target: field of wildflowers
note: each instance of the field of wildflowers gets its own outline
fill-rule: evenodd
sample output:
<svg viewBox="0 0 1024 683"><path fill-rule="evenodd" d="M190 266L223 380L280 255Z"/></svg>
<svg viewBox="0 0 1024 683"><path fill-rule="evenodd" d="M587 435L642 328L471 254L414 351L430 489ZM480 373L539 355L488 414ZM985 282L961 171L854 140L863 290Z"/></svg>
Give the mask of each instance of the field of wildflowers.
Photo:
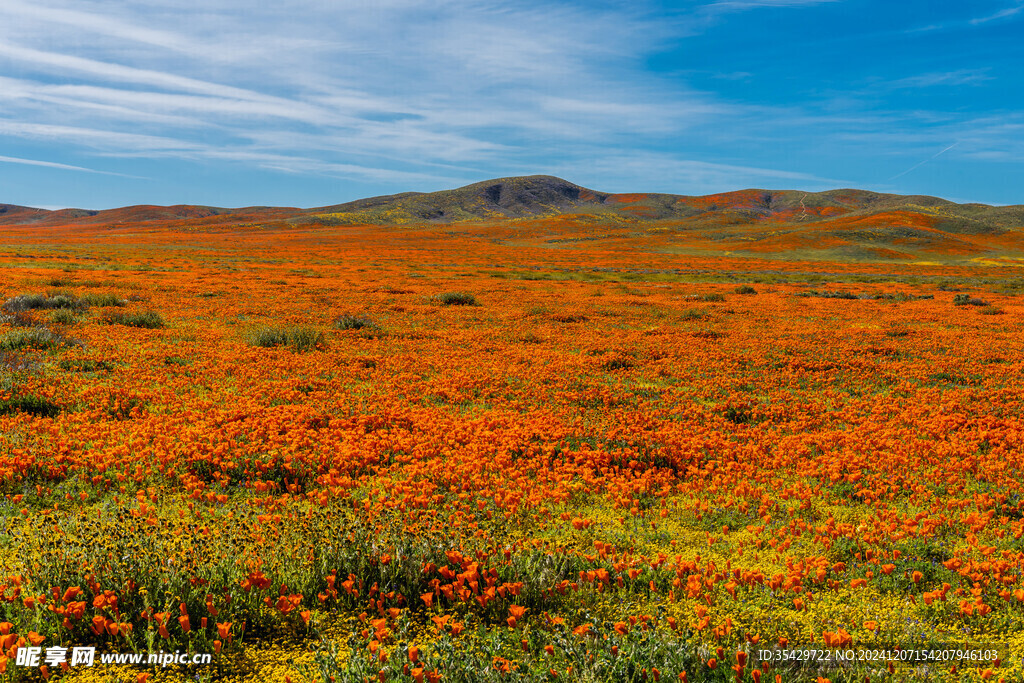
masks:
<svg viewBox="0 0 1024 683"><path fill-rule="evenodd" d="M1021 680L1024 675L1024 446L1021 306L1014 294L1016 267L817 263L653 253L627 237L587 242L568 225L558 246L532 239L530 223L485 227L161 226L140 231L5 229L0 267L0 680L135 681L783 681ZM18 647L94 647L100 652L209 652L212 666L17 666ZM921 648L942 644L998 651L997 661L764 661L762 651Z"/></svg>

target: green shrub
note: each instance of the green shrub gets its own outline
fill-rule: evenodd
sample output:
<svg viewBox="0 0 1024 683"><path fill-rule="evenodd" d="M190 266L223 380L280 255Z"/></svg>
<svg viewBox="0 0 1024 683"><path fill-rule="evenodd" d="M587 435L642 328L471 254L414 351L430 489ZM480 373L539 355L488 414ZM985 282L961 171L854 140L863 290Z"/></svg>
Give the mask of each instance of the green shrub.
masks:
<svg viewBox="0 0 1024 683"><path fill-rule="evenodd" d="M730 406L723 411L723 416L727 420L735 424L751 424L755 422L754 416L751 410L742 407Z"/></svg>
<svg viewBox="0 0 1024 683"><path fill-rule="evenodd" d="M282 346L287 344L288 338L287 332L284 328L261 327L249 331L247 335L247 341L252 346L267 348L277 346Z"/></svg>
<svg viewBox="0 0 1024 683"><path fill-rule="evenodd" d="M72 294L58 293L48 296L45 308L52 309L67 309L84 308L87 307Z"/></svg>
<svg viewBox="0 0 1024 683"><path fill-rule="evenodd" d="M154 329L162 328L166 327L166 323L158 313L151 311L136 313L116 313L108 314L102 319L105 324L115 324L139 328Z"/></svg>
<svg viewBox="0 0 1024 683"><path fill-rule="evenodd" d="M0 337L0 349L9 351L31 348L47 350L63 346L74 345L75 343L62 335L41 327L9 332Z"/></svg>
<svg viewBox="0 0 1024 683"><path fill-rule="evenodd" d="M77 319L74 313L67 309L57 309L49 316L52 323L69 325L77 323Z"/></svg>
<svg viewBox="0 0 1024 683"><path fill-rule="evenodd" d="M0 402L0 414L24 413L41 417L53 418L59 414L60 410L59 406L45 399L33 396L24 396L20 397L8 399Z"/></svg>
<svg viewBox="0 0 1024 683"><path fill-rule="evenodd" d="M710 294L706 294L701 297L703 301L708 302L721 302L726 300L723 294L717 293L712 293Z"/></svg>
<svg viewBox="0 0 1024 683"><path fill-rule="evenodd" d="M973 297L965 293L955 294L953 301L953 304L959 306L967 305L978 306L988 306L989 303L979 298Z"/></svg>
<svg viewBox="0 0 1024 683"><path fill-rule="evenodd" d="M851 292L843 291L828 291L830 290L821 291L811 290L805 294L813 297L852 300L855 300L861 298L859 296Z"/></svg>
<svg viewBox="0 0 1024 683"><path fill-rule="evenodd" d="M14 297L6 301L3 306L6 311L13 312L22 312L28 310L40 309L45 307L47 297L41 294L22 294Z"/></svg>
<svg viewBox="0 0 1024 683"><path fill-rule="evenodd" d="M57 292L49 296L41 294L26 294L15 296L4 303L3 308L7 311L12 313L40 309L62 309L85 308L84 304L71 294Z"/></svg>
<svg viewBox="0 0 1024 683"><path fill-rule="evenodd" d="M267 326L253 329L248 332L247 337L248 343L253 346L265 348L280 346L287 346L296 351L309 351L323 344L324 340L323 333L312 328L306 327L298 327L280 328Z"/></svg>
<svg viewBox="0 0 1024 683"><path fill-rule="evenodd" d="M288 332L288 344L293 350L301 352L309 351L323 344L323 334L321 331L306 327L291 328Z"/></svg>
<svg viewBox="0 0 1024 683"><path fill-rule="evenodd" d="M474 295L464 292L446 292L435 296L434 299L443 305L449 306L454 305L463 305L474 306L479 305Z"/></svg>
<svg viewBox="0 0 1024 683"><path fill-rule="evenodd" d="M333 324L335 329L344 330L376 329L378 327L374 322L367 318L348 314L343 314L335 319Z"/></svg>
<svg viewBox="0 0 1024 683"><path fill-rule="evenodd" d="M707 312L700 309L691 308L681 311L680 316L680 320L693 320L702 319L707 316Z"/></svg>
<svg viewBox="0 0 1024 683"><path fill-rule="evenodd" d="M612 371L631 368L635 366L635 362L631 359L622 357L613 357L601 363L601 369L607 371Z"/></svg>
<svg viewBox="0 0 1024 683"><path fill-rule="evenodd" d="M734 293L744 295L755 294L757 293L756 289L749 285L742 285L735 288Z"/></svg>

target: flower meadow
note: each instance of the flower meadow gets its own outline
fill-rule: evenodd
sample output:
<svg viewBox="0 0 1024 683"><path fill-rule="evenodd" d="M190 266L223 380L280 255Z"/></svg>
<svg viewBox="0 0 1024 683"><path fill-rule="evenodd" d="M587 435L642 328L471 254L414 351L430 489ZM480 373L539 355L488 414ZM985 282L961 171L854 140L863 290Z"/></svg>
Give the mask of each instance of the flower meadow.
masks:
<svg viewBox="0 0 1024 683"><path fill-rule="evenodd" d="M157 224L66 229L4 228L0 258L0 680L134 681L692 681L1018 681L1024 679L1024 447L1021 307L1012 265L806 262L670 253L627 233L593 241L568 221L511 221L500 225L364 227ZM18 647L95 647L99 653L211 652L213 664L170 666L17 666ZM949 647L998 651L986 661L764 660L763 651Z"/></svg>

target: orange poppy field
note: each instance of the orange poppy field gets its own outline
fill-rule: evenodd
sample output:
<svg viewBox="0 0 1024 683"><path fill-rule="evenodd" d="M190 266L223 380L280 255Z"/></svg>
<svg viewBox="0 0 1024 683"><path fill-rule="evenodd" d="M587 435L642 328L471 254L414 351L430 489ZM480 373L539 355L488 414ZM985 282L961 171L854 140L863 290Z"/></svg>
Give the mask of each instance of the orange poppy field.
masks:
<svg viewBox="0 0 1024 683"><path fill-rule="evenodd" d="M1020 270L1014 260L971 258L819 260L726 252L712 241L606 227L567 217L440 224L361 225L299 224L233 217L112 225L0 226L0 512L0 681L446 681L732 681L777 682L1023 680L1024 676L1024 444ZM100 653L210 653L210 665L100 665ZM96 647L96 665L18 664L19 649Z"/></svg>

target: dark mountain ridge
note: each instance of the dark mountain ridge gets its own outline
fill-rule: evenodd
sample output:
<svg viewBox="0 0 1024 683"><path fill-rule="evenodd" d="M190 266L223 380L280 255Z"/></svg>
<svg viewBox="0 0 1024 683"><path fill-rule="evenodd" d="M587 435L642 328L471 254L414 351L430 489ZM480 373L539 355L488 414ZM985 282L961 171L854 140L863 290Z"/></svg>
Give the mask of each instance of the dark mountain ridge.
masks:
<svg viewBox="0 0 1024 683"><path fill-rule="evenodd" d="M969 234L995 234L1024 225L1024 205L993 207L977 203L959 204L936 197L895 195L854 189L839 189L820 192L752 189L698 196L657 193L610 193L593 190L553 176L535 175L492 179L449 190L428 193L409 192L373 197L308 210L285 207L250 207L234 209L189 205L162 206L140 205L100 211L69 209L52 211L8 204L0 204L0 225L114 225L139 222L190 221L215 218L246 220L285 219L292 223L341 225L364 224L446 223L588 215L593 220L631 222L655 221L700 227L716 227L770 222L796 225L823 222L891 224Z"/></svg>

